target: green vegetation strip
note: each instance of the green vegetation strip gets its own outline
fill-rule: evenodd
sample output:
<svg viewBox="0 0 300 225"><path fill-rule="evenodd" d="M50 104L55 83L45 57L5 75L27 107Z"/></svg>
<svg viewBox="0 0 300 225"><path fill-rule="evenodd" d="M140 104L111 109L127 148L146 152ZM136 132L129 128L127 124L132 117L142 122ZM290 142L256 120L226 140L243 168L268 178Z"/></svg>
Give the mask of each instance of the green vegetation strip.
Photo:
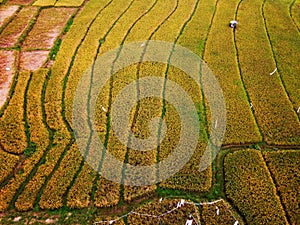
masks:
<svg viewBox="0 0 300 225"><path fill-rule="evenodd" d="M285 150L286 151L266 152L263 154L272 175L276 184L278 191L280 194L281 200L283 205L286 210L290 224L297 224L300 220L300 208L299 204L300 194L299 190L300 182L300 171L299 167L300 163L300 154L299 150L293 150L289 151Z"/></svg>
<svg viewBox="0 0 300 225"><path fill-rule="evenodd" d="M27 146L26 136L25 131L24 114L24 97L27 83L30 77L30 73L25 72L21 72L18 76L18 82L15 88L14 94L10 100L9 104L6 109L0 120L0 143L4 150L10 153L19 154L23 153Z"/></svg>
<svg viewBox="0 0 300 225"><path fill-rule="evenodd" d="M23 32L24 32L29 25L29 21L35 16L38 10L36 7L24 7L9 24L5 28L1 33L0 38L0 47L5 48L11 48L15 46Z"/></svg>
<svg viewBox="0 0 300 225"><path fill-rule="evenodd" d="M237 19L239 23L236 33L236 41L241 69L244 82L250 98L253 105L253 109L259 126L263 134L265 140L268 144L283 145L297 145L300 140L300 126L299 121L284 89L279 76L269 74L276 68L272 55L272 51L264 25L264 21L261 10L262 4L262 0L256 0L249 2L242 2L239 9ZM245 130L244 126L240 130Z"/></svg>
<svg viewBox="0 0 300 225"><path fill-rule="evenodd" d="M228 153L224 161L225 179L225 189L226 195L230 200L238 209L239 211L246 220L247 224L288 224L284 211L279 198L276 194L276 189L262 155L259 151L247 149L238 151L232 153Z"/></svg>
<svg viewBox="0 0 300 225"><path fill-rule="evenodd" d="M228 22L232 19L234 19L235 13L235 9L239 1L229 2L225 0L219 0L217 6L215 15L205 47L204 59L218 80L222 89L226 103L226 116L227 123L224 144L235 144L256 142L260 142L262 138L260 134L250 107L250 103L239 72L239 66L237 61L234 40L233 30L228 27Z"/></svg>
<svg viewBox="0 0 300 225"><path fill-rule="evenodd" d="M277 1L275 2L267 0L264 5L263 10L268 34L275 57L276 62L278 70L283 82L284 86L296 112L300 105L300 81L298 75L300 68L300 37L299 32L296 26L292 26L293 22L289 14L289 7L290 5L288 1ZM289 26L285 26L284 24L290 24ZM300 117L300 111L299 114Z"/></svg>

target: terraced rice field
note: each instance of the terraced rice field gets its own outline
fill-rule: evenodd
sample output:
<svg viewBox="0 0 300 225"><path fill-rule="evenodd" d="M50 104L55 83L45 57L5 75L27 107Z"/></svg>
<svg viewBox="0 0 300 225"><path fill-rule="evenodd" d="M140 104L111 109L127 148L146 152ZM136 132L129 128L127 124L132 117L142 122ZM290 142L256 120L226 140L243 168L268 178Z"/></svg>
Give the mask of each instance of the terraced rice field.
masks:
<svg viewBox="0 0 300 225"><path fill-rule="evenodd" d="M193 224L271 224L300 224L300 78L300 0L292 0L117 0L0 0L0 224L9 224L185 224L190 214L194 219ZM91 125L91 118L87 118L86 148L85 157L95 154L93 146L95 132L106 148L101 152L96 169L86 162L75 138L73 115L74 96L83 75L89 68L96 70L98 61L103 59L103 55L121 45L140 42L143 50L141 60L147 57L148 41L164 41L185 47L203 59L220 84L226 104L226 133L221 149L212 164L203 171L199 171L199 165L211 133L211 125L217 126L217 121L211 121L211 109L204 92L190 76L182 70L166 63L146 61L132 64L115 72L123 48L118 51L110 66L111 79L106 82L97 98L95 112L96 124ZM149 166L167 159L180 142L181 128L181 118L175 107L164 98L170 97L166 90L169 80L177 83L193 101L199 119L200 131L195 151L189 161L172 177L147 186L131 186L123 184L131 180L141 183L145 182L142 176L126 172L126 166ZM131 133L124 129L125 146L113 129L113 104L118 98L119 93L131 83L135 88L131 96L136 103L129 113L128 127ZM108 153L127 165L122 168L107 167L118 171L115 182L107 179L95 170L103 171ZM162 82L152 87L159 93L159 97L141 98L143 90L141 80L150 76L160 78ZM150 137L159 144L148 151L138 151L129 145L136 139L146 139ZM147 175L150 180L159 180L163 173L158 168ZM154 133L150 132L149 126L153 118L162 118L167 126L167 133L163 134L164 125L160 122L151 123ZM88 81L87 100L93 93L91 86L96 82L92 79ZM235 29L228 28L229 21L234 19L239 22ZM177 208L180 199L185 199L185 204ZM168 60L172 59L173 49L168 52ZM89 100L88 105L81 114L89 113ZM203 78L199 72L199 81Z"/></svg>

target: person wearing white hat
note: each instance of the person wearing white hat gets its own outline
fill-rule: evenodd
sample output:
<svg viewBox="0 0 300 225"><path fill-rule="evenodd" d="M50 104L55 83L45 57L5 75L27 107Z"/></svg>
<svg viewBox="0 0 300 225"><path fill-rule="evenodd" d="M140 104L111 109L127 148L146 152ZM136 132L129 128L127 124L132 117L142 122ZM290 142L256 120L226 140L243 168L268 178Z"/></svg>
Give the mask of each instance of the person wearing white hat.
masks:
<svg viewBox="0 0 300 225"><path fill-rule="evenodd" d="M228 25L232 28L235 28L238 23L237 21L233 20L229 22L231 23Z"/></svg>

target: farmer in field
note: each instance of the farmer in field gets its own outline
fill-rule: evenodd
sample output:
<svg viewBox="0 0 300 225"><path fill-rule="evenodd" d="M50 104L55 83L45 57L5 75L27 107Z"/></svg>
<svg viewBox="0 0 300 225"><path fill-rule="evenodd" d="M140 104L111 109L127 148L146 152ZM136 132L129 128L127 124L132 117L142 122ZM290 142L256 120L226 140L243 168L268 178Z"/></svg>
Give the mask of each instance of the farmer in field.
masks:
<svg viewBox="0 0 300 225"><path fill-rule="evenodd" d="M186 222L185 225L192 225L193 224L193 220L192 215L189 215L189 217Z"/></svg>
<svg viewBox="0 0 300 225"><path fill-rule="evenodd" d="M231 23L228 25L232 28L235 28L238 23L237 21L233 20L229 22Z"/></svg>

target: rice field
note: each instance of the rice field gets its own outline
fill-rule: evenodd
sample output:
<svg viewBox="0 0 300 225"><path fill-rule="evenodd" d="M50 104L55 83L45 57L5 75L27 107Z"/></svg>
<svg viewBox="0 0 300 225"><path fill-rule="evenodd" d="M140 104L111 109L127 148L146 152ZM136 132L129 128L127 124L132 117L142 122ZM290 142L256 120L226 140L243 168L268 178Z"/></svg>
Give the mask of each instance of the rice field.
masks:
<svg viewBox="0 0 300 225"><path fill-rule="evenodd" d="M290 0L125 0L0 0L0 164L0 224L183 224L192 217L194 224L286 224L295 225L300 223L300 173L299 169L300 159L300 0ZM226 106L226 130L219 154L209 156L215 160L203 170L199 170L199 163L205 154L207 145L214 130L220 125L214 120L213 109L202 87L204 73L201 66L196 78L171 63L176 56L175 46L164 52L151 48L151 41L162 41L182 46L203 60L219 83ZM184 129L180 112L175 105L185 96L168 89L174 82L190 98L196 111L198 132L194 151L188 161L177 171L166 179L162 179L166 171L157 166L143 177L139 171L131 174L127 168L140 167L147 168L167 160L181 143L181 134ZM127 48L122 47L108 58L104 58L110 51L132 43L139 43L140 61L118 68ZM109 61L109 75L100 92L96 93L92 86L99 82L94 75L103 68L98 65L105 61ZM129 100L115 110L114 105L128 85L133 87L129 95L134 104L127 113ZM77 134L74 112L87 117L80 126L86 131L82 137ZM156 145L138 152L133 144L138 140L152 140ZM83 83L88 87L84 95L80 96L81 107L75 108L78 88ZM129 116L123 129L121 120L113 120L115 111ZM143 87L144 80L153 76L160 81L150 87ZM183 156L167 165L175 171L177 163L184 160L188 154L183 151ZM164 62L146 60L149 54L166 57ZM108 165L109 154L124 165ZM130 180L143 185L148 180L154 181L150 185L130 186ZM158 93L156 97L143 97L148 90ZM82 77L90 70L92 75L90 79L82 81ZM235 20L239 23L234 29L229 27L230 20ZM84 154L79 142L80 137L84 141L85 147ZM111 172L115 179L110 180L103 174ZM188 136L193 136L193 127L188 127ZM122 141L115 128L121 127ZM96 136L104 148L95 145ZM95 104L95 110L91 109L91 104ZM179 64L186 62L182 57Z"/></svg>

